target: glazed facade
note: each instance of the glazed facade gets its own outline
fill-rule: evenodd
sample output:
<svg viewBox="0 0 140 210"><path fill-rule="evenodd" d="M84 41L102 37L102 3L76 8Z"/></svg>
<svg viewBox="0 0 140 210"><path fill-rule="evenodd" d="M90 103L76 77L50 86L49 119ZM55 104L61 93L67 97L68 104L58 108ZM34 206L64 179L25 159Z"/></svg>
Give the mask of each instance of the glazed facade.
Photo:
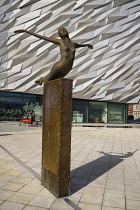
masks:
<svg viewBox="0 0 140 210"><path fill-rule="evenodd" d="M85 100L73 99L72 111L72 122L79 123L89 122L90 123L123 123L127 122L127 106L126 104L122 104L106 102L101 102ZM42 95L38 95L21 93L13 93L0 91L0 120L3 121L20 121L23 117L27 118L30 117L34 112L35 120L36 121L42 119L42 109L43 97Z"/></svg>

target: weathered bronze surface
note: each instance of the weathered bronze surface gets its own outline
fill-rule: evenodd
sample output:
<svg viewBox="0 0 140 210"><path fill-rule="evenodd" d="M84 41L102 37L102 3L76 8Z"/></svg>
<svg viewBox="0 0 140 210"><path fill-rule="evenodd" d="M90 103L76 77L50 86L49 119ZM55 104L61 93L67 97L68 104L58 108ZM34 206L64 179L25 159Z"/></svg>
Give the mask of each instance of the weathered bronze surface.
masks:
<svg viewBox="0 0 140 210"><path fill-rule="evenodd" d="M60 49L61 57L59 61L54 64L50 72L46 77L42 77L38 80L35 82L38 83L40 86L44 82L60 78L62 78L68 74L72 68L75 56L76 47L77 48L84 47L88 46L87 47L91 49L94 47L92 45L88 44L79 44L70 40L68 32L65 28L62 27L58 29L58 33L61 39L56 39L43 36L37 34L26 30L18 30L14 32L17 33L21 33L25 32L41 39L43 39L46 41L52 42L53 43L59 45Z"/></svg>
<svg viewBox="0 0 140 210"><path fill-rule="evenodd" d="M43 122L42 155L42 184L49 190L57 197L63 197L69 194L70 170L70 160L71 140L71 136L72 106L72 80L66 79L57 79L44 83L44 87L43 118Z"/></svg>

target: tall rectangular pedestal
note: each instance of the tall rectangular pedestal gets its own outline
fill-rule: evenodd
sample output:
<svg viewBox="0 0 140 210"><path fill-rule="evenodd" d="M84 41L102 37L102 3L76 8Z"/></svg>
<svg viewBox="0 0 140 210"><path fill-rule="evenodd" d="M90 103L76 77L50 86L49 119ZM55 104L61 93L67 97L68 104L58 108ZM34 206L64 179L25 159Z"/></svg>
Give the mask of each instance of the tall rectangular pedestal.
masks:
<svg viewBox="0 0 140 210"><path fill-rule="evenodd" d="M42 184L51 192L57 197L64 197L69 195L70 171L70 162L71 140L71 133L72 111L72 80L66 79L58 79L54 80L44 83L43 104L43 123L42 146Z"/></svg>

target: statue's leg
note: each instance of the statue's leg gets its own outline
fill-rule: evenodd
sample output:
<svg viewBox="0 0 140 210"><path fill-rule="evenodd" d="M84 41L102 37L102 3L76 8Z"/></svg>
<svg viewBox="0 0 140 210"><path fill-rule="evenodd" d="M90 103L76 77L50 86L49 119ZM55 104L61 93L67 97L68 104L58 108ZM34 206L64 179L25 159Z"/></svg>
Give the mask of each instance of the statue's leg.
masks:
<svg viewBox="0 0 140 210"><path fill-rule="evenodd" d="M48 80L48 81L62 78L66 75L62 74L64 73L58 72L57 73L51 76Z"/></svg>
<svg viewBox="0 0 140 210"><path fill-rule="evenodd" d="M35 81L35 83L39 83L37 84L42 85L43 82L47 82L47 80L43 77L41 77L41 78Z"/></svg>
<svg viewBox="0 0 140 210"><path fill-rule="evenodd" d="M63 67L61 64L60 60L59 62L55 63L50 72L46 77L42 77L34 82L37 83L40 85L42 85L43 82L51 81L52 80L62 78L66 75L65 74L61 72Z"/></svg>

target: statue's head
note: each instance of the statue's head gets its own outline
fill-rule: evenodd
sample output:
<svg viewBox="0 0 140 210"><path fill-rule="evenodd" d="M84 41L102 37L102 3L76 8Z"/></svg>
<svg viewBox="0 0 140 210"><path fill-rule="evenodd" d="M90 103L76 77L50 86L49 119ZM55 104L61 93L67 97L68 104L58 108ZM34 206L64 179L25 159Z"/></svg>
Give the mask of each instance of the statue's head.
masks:
<svg viewBox="0 0 140 210"><path fill-rule="evenodd" d="M58 30L59 37L60 36L63 40L64 37L68 37L68 32L64 27L60 27Z"/></svg>

